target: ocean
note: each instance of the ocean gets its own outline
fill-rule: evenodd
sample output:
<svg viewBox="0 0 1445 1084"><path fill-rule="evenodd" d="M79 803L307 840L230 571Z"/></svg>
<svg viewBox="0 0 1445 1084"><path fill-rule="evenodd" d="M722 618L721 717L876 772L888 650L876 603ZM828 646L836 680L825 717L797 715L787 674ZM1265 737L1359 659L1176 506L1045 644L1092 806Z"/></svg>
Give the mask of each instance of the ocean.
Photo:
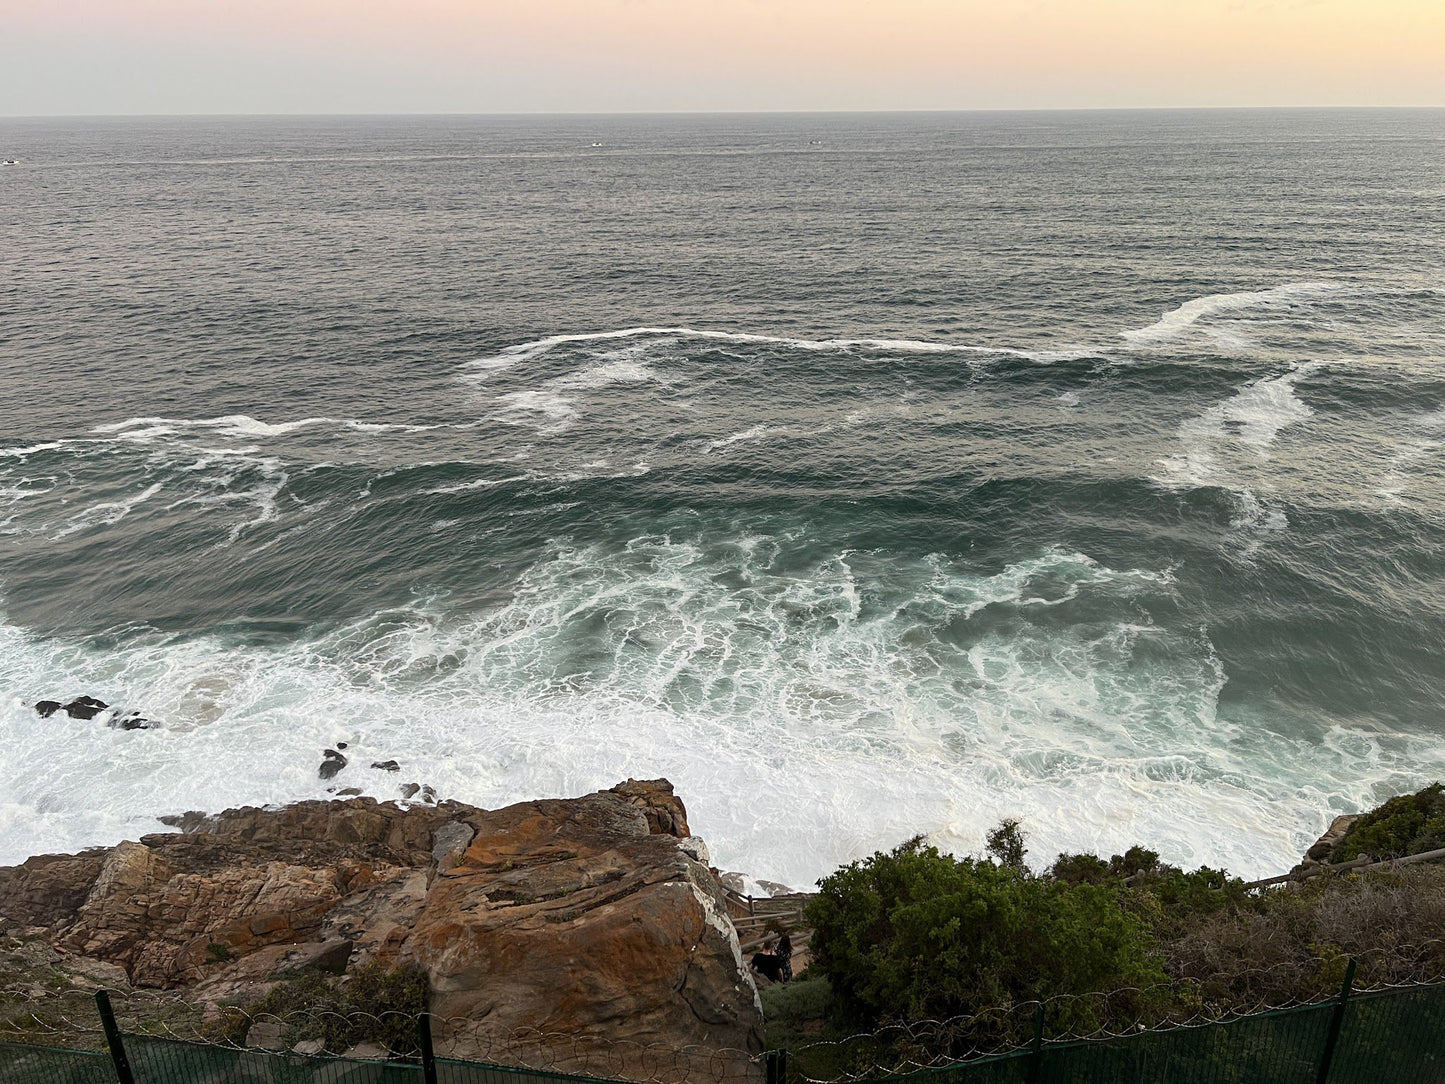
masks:
<svg viewBox="0 0 1445 1084"><path fill-rule="evenodd" d="M921 833L962 854L1003 816L1021 820L1036 866L1063 850L1118 851L1138 841L1173 862L1262 876L1286 870L1332 817L1445 776L1445 110L1299 110L811 115L0 120L0 278L0 862L140 837L165 814L324 797L338 787L390 799L405 781L484 807L668 776L720 867L803 888L841 863ZM132 731L33 711L33 702L91 694L158 724ZM345 741L349 765L330 782L317 777L322 751Z"/></svg>

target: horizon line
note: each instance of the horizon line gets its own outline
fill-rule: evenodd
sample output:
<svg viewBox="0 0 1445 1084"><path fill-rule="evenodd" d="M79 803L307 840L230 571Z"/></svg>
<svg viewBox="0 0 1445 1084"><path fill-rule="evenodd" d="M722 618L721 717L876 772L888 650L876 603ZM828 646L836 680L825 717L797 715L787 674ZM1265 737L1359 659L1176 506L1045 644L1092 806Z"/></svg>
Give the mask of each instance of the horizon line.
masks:
<svg viewBox="0 0 1445 1084"><path fill-rule="evenodd" d="M1018 113L1187 112L1427 110L1445 110L1445 103L1433 104L1399 104L1179 105L962 107L822 109L715 109L569 111L563 110L434 111L202 112L42 113L12 114L0 113L0 120L219 119L468 117L638 117L661 116L821 116L927 114Z"/></svg>

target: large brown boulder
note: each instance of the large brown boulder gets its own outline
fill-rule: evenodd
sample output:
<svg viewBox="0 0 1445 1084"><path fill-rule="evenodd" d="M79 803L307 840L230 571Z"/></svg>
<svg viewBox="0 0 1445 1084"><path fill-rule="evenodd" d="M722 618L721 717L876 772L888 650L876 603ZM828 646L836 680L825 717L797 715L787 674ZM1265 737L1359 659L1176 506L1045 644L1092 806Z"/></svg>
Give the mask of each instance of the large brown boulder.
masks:
<svg viewBox="0 0 1445 1084"><path fill-rule="evenodd" d="M761 1009L715 875L688 854L686 811L666 781L632 781L582 798L528 802L492 811L455 803L412 807L363 799L185 816L186 832L159 834L76 856L44 856L0 871L0 931L37 934L74 955L121 966L135 986L176 989L201 1002L258 997L298 965L334 972L368 963L420 965L430 978L438 1053L637 1079L663 1063L689 1075L752 1077L761 1043Z"/></svg>

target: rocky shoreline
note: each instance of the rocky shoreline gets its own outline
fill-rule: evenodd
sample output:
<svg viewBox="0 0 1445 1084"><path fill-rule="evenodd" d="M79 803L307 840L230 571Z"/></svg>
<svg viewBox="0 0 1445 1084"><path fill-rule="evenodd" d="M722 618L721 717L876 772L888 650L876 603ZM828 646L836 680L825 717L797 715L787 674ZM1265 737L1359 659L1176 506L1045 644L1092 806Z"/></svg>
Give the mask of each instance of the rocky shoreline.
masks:
<svg viewBox="0 0 1445 1084"><path fill-rule="evenodd" d="M525 802L491 811L455 802L308 801L278 809L245 808L175 818L173 831L74 855L41 855L0 871L0 932L16 945L41 944L81 967L94 985L173 991L204 1014L225 1005L255 1002L297 973L323 974L335 985L367 968L411 968L426 976L439 1054L462 1058L492 1058L522 1033L534 1047L556 1041L542 1060L559 1070L583 1066L601 1049L616 1057L619 1036L636 1045L638 1058L649 1045L744 1057L762 1051L762 1008L729 913L727 893L701 842L690 835L685 808L667 780L632 781L578 798Z"/></svg>

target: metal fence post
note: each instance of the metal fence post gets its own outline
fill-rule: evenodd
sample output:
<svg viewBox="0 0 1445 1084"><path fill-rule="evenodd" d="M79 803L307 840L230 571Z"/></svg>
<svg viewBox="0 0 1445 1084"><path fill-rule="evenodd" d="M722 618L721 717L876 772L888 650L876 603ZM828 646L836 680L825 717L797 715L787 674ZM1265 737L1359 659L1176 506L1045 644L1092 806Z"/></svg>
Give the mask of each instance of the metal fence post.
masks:
<svg viewBox="0 0 1445 1084"><path fill-rule="evenodd" d="M99 989L95 995L95 1001L98 1009L107 1043L119 1084L135 1084L134 1077L125 1052L120 1031L117 1025L107 989Z"/></svg>
<svg viewBox="0 0 1445 1084"><path fill-rule="evenodd" d="M779 1050L770 1050L765 1052L764 1060L765 1074L765 1084L783 1084L783 1073L784 1061Z"/></svg>
<svg viewBox="0 0 1445 1084"><path fill-rule="evenodd" d="M1044 1014L1044 1005L1041 1001L1035 1008L1033 1027L1033 1035L1030 1047L1030 1054L1026 1074L1027 1084L1037 1084L1040 1078L1042 1062Z"/></svg>
<svg viewBox="0 0 1445 1084"><path fill-rule="evenodd" d="M430 1014L423 1012L416 1017L417 1036L421 1059L424 1084L437 1084L438 1078L433 1046Z"/></svg>
<svg viewBox="0 0 1445 1084"><path fill-rule="evenodd" d="M1357 965L1357 959L1353 957L1349 960L1338 999L1332 1014L1326 1038L1325 1047L1316 1078L1316 1084L1327 1084L1329 1074L1342 1026L1346 1005L1350 996Z"/></svg>

